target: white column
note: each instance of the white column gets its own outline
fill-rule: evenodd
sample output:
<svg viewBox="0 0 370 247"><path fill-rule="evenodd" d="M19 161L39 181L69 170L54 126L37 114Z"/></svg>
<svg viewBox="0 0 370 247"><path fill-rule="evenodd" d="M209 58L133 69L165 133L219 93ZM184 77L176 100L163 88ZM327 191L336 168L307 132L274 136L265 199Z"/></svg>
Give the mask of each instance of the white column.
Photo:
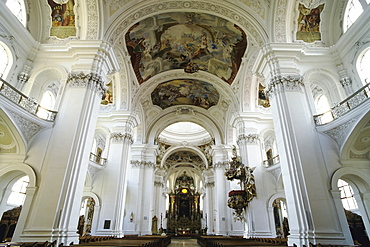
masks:
<svg viewBox="0 0 370 247"><path fill-rule="evenodd" d="M290 232L288 239L288 245L308 246L310 243L315 244L329 244L346 245L351 244L351 240L345 239L344 234L337 216L336 212L332 210L334 207L334 202L329 191L328 182L330 178L326 166L320 147L317 134L308 103L301 77L295 76L282 76L275 76L270 82L268 94L270 98L271 105L276 136L279 148L281 168L287 203Z"/></svg>
<svg viewBox="0 0 370 247"><path fill-rule="evenodd" d="M112 185L107 191L114 192L112 195L116 195L110 200L106 200L110 202L110 206L114 205L114 209L112 216L113 221L112 228L112 236L123 237L124 235L123 229L124 225L124 210L126 195L126 175L127 167L129 164L129 158L130 148L133 142L131 133L124 133L116 132L111 135L112 142L110 156L115 162L118 166L115 166L116 169L110 177L108 183Z"/></svg>
<svg viewBox="0 0 370 247"><path fill-rule="evenodd" d="M93 140L93 136L98 114L100 101L104 91L101 77L93 73L85 74L82 73L78 74L70 74L59 111L55 123L45 154L39 176L39 188L35 195L24 225L24 229L18 229L17 235L13 236L16 241L32 242L39 241L51 241L55 240L66 245L78 242L77 226L80 206L88 164L90 151Z"/></svg>
<svg viewBox="0 0 370 247"><path fill-rule="evenodd" d="M214 179L213 172L209 170L203 170L203 175L205 179L204 186L206 193L205 191L204 210L204 216L206 225L203 227L207 227L207 234L214 234L214 220L213 216L214 212L214 186L215 184Z"/></svg>

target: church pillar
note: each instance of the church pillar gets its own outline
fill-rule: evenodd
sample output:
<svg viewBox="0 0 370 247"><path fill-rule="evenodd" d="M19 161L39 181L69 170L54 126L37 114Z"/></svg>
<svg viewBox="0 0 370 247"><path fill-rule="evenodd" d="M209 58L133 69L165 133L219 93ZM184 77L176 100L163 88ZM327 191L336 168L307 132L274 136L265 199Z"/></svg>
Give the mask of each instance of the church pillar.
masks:
<svg viewBox="0 0 370 247"><path fill-rule="evenodd" d="M214 178L217 183L215 183L215 187L214 210L213 221L214 219L214 234L227 235L229 230L228 225L229 217L227 217L229 214L229 209L227 205L228 197L227 197L230 187L225 176L225 170L228 163L227 160L227 155L223 155L226 153L224 146L220 147L214 147L214 154L213 158L214 164Z"/></svg>
<svg viewBox="0 0 370 247"><path fill-rule="evenodd" d="M207 234L214 234L214 219L213 214L214 206L213 208L214 198L214 189L215 185L213 172L209 170L204 170L203 173L205 180L204 186L205 190L204 205L204 218L205 224L202 228L207 228L206 231Z"/></svg>
<svg viewBox="0 0 370 247"><path fill-rule="evenodd" d="M129 164L129 155L131 146L133 142L131 131L127 133L116 132L111 134L111 140L112 142L110 150L110 154L108 159L114 169L110 170L111 175L109 179L107 188L110 193L111 197L108 201L106 197L105 200L110 202L108 207L112 208L113 210L111 217L112 217L112 235L118 237L123 237L124 235L123 231L124 219L124 208L126 196L126 175L127 167Z"/></svg>
<svg viewBox="0 0 370 247"><path fill-rule="evenodd" d="M39 188L30 207L26 222L23 229L18 229L19 234L14 236L13 240L25 242L46 241L55 240L66 245L72 242L77 243L78 241L77 226L80 206L87 170L90 151L93 140L93 135L97 119L97 115L101 98L104 91L104 86L100 75L94 73L84 74L85 73L75 74L71 73L68 78L67 83L61 104L43 161L42 167L40 171Z"/></svg>
<svg viewBox="0 0 370 247"><path fill-rule="evenodd" d="M332 210L334 207L334 203L328 187L327 180L330 177L325 166L325 161L319 145L317 134L308 103L309 101L305 93L301 77L297 76L287 76L279 75L272 78L268 87L268 94L270 99L276 136L279 148L280 160L289 218L290 235L288 237L288 245L308 246L310 243L315 244L336 244L340 245L353 244L346 241L344 234L336 213Z"/></svg>

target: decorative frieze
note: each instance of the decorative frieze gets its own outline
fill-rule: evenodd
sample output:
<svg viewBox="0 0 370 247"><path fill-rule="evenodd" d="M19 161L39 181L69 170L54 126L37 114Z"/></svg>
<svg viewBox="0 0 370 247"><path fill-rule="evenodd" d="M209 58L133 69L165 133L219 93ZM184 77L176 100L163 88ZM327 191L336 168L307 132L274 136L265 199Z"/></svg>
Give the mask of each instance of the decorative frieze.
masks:
<svg viewBox="0 0 370 247"><path fill-rule="evenodd" d="M15 113L14 112L10 112L11 115L13 120L14 120L19 128L20 128L23 135L27 142L35 135L41 130L43 129L43 127L24 118L23 118Z"/></svg>
<svg viewBox="0 0 370 247"><path fill-rule="evenodd" d="M147 161L131 160L130 163L133 167L141 168L140 167L146 168L144 167L155 168L156 166L156 164L152 162L148 161Z"/></svg>
<svg viewBox="0 0 370 247"><path fill-rule="evenodd" d="M68 82L70 87L83 87L90 88L97 92L101 98L105 93L106 89L101 76L97 74L93 73L86 74L82 72L81 73L75 74L73 73L69 74L67 81Z"/></svg>
<svg viewBox="0 0 370 247"><path fill-rule="evenodd" d="M257 144L257 142L259 139L258 134L250 134L246 135L243 134L239 135L237 142L238 145L241 145L239 144L241 141L245 141L246 143L253 144Z"/></svg>
<svg viewBox="0 0 370 247"><path fill-rule="evenodd" d="M287 76L277 75L279 76L274 76L271 80L268 86L268 88L266 92L266 95L270 98L277 93L281 92L290 91L303 92L304 85L303 82L303 77L299 76Z"/></svg>
<svg viewBox="0 0 370 247"><path fill-rule="evenodd" d="M128 133L123 133L125 134L118 132L114 132L116 133L112 133L110 137L111 137L112 141L117 143L118 142L122 142L122 143L127 140L128 140L131 145L133 144L133 139L132 135Z"/></svg>
<svg viewBox="0 0 370 247"><path fill-rule="evenodd" d="M339 147L340 146L341 146L350 129L354 123L355 122L357 121L357 118L352 118L352 119L345 123L338 126L337 127L324 132L324 133L328 135L333 139L335 140Z"/></svg>

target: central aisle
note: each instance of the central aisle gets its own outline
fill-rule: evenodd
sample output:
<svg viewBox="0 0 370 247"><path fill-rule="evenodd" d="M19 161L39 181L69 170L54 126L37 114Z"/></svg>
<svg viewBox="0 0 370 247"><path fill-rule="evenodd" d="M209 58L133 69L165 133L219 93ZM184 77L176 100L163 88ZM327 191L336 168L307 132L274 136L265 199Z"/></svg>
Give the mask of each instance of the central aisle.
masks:
<svg viewBox="0 0 370 247"><path fill-rule="evenodd" d="M197 240L196 239L184 238L172 238L171 240L171 244L168 245L168 247L177 247L181 246L196 247L200 246L201 245L197 244Z"/></svg>

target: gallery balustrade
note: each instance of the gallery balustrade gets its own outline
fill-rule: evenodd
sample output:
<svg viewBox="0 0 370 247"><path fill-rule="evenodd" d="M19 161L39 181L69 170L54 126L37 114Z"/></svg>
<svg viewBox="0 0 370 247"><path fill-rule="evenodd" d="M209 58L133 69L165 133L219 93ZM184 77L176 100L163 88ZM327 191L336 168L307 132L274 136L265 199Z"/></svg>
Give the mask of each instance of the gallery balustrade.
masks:
<svg viewBox="0 0 370 247"><path fill-rule="evenodd" d="M28 112L42 119L53 122L55 120L57 113L56 111L49 110L44 108L38 104L36 100L29 97L25 95L8 83L1 78L0 79L0 95L2 95L9 100L18 105Z"/></svg>
<svg viewBox="0 0 370 247"><path fill-rule="evenodd" d="M370 83L368 83L350 96L338 104L333 107L328 111L321 114L315 115L313 117L316 125L322 125L331 122L336 119L342 116L348 112L361 104L370 98Z"/></svg>
<svg viewBox="0 0 370 247"><path fill-rule="evenodd" d="M105 158L101 158L101 157L94 154L95 153L90 153L90 157L89 160L99 165L104 166L106 165L107 161L107 159Z"/></svg>
<svg viewBox="0 0 370 247"><path fill-rule="evenodd" d="M280 160L279 155L276 156L270 159L266 160L263 161L263 165L266 167L269 167L274 165L280 163Z"/></svg>

